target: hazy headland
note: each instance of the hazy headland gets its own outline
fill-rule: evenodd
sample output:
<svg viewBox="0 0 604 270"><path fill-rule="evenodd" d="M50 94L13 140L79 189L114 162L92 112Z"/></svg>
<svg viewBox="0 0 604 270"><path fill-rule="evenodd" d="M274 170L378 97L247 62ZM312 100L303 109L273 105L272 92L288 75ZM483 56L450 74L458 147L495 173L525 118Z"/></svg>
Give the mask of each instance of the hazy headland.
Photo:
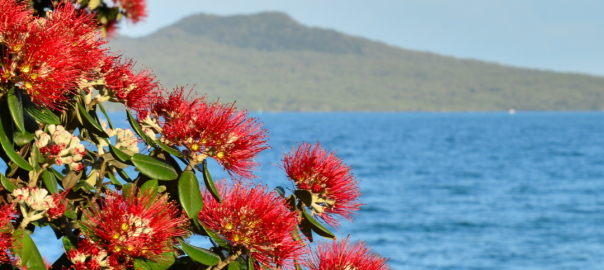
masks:
<svg viewBox="0 0 604 270"><path fill-rule="evenodd" d="M278 111L496 111L512 109L523 110L604 110L604 77L518 68L480 61L461 59L424 52L408 50L330 30L303 26L283 13L268 12L253 15L219 16L201 14L188 17L174 24L142 38L117 37L109 42L109 46L145 66L152 68L164 87L170 89L177 85L188 85L201 94L207 94L210 100L225 102L237 101L237 106L251 110Z"/></svg>

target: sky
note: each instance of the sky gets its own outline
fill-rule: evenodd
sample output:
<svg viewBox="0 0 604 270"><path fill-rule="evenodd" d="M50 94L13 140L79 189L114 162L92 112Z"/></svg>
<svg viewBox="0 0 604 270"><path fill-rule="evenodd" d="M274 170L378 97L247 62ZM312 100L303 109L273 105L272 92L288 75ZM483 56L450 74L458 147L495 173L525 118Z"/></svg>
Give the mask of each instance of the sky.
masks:
<svg viewBox="0 0 604 270"><path fill-rule="evenodd" d="M348 34L382 42L402 48L429 52L461 58L474 59L514 66L604 76L604 1L586 0L211 0L148 0L149 15L145 22L134 25L122 24L121 35L137 37L147 35L163 27L174 23L187 16L200 13L223 15L250 14L268 11L278 11L285 12L303 25L331 29Z"/></svg>

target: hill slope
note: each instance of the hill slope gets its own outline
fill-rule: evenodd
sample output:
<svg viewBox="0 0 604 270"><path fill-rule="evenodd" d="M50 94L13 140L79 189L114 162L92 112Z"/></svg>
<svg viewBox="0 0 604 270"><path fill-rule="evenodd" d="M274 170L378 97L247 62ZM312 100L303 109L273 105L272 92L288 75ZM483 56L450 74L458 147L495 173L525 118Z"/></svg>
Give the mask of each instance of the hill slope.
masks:
<svg viewBox="0 0 604 270"><path fill-rule="evenodd" d="M302 26L283 13L262 13L254 15L228 16L194 15L144 38L117 37L108 44L114 50L121 50L123 54L154 70L165 87L170 88L176 85L195 85L196 92L207 93L212 101L219 97L222 102L237 101L238 106L252 110L291 111L480 111L516 109L522 110L604 110L604 78L577 74L570 74L515 68L472 60L463 60L422 52L406 50L328 30Z"/></svg>

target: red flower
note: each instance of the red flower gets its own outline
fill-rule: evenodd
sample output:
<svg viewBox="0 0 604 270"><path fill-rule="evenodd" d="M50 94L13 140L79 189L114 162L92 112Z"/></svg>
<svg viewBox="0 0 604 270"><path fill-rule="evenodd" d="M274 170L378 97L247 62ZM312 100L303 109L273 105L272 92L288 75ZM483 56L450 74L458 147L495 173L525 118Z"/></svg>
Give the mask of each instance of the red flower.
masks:
<svg viewBox="0 0 604 270"><path fill-rule="evenodd" d="M341 216L347 220L351 220L351 216L360 206L358 199L361 193L356 180L350 171L351 167L346 165L334 153L330 153L321 147L318 142L314 147L310 144L304 143L296 149L292 149L291 155L285 154L284 157L282 167L289 177L295 184L298 189L310 190L313 194L313 204L309 206L313 213L317 215L328 224L334 227L339 226L339 221L335 219L335 216Z"/></svg>
<svg viewBox="0 0 604 270"><path fill-rule="evenodd" d="M143 20L147 15L146 4L145 0L113 0L114 3L118 3L119 1L119 5L124 9L126 13L128 18L134 23L138 23L138 22Z"/></svg>
<svg viewBox="0 0 604 270"><path fill-rule="evenodd" d="M154 94L158 89L159 85L155 80L155 75L148 69L143 69L137 73L133 72L134 62L130 59L122 60L122 55L109 55L104 58L101 70L101 75L105 80L106 86L112 93L114 101L124 103L126 107L138 111L146 108Z"/></svg>
<svg viewBox="0 0 604 270"><path fill-rule="evenodd" d="M78 244L77 249L72 249L66 254L68 259L74 264L69 269L82 270L98 270L110 268L118 266L118 262L116 261L114 257L108 257L107 251L101 249L87 239L81 239L80 237Z"/></svg>
<svg viewBox="0 0 604 270"><path fill-rule="evenodd" d="M303 264L311 270L326 270L343 269L366 270L386 270L391 268L387 264L388 259L382 257L372 251L364 242L358 241L350 245L349 237L345 239L339 242L334 241L328 242L320 242L317 246L316 253L312 253L303 260Z"/></svg>
<svg viewBox="0 0 604 270"><path fill-rule="evenodd" d="M0 264L5 263L11 263L11 255L9 252L10 249L14 247L13 244L13 236L12 238L13 228L12 222L16 217L16 213L15 204L7 204L0 207Z"/></svg>
<svg viewBox="0 0 604 270"><path fill-rule="evenodd" d="M234 246L244 247L250 251L250 256L265 267L273 268L280 265L288 268L293 265L293 258L302 255L304 251L302 242L293 240L290 234L293 230L297 230L297 217L285 204L284 200L275 193L267 191L267 187L249 187L238 183L229 189L224 179L216 186L220 191L223 202L218 204L206 189L203 194L205 206L198 216L202 222Z"/></svg>
<svg viewBox="0 0 604 270"><path fill-rule="evenodd" d="M24 2L18 2L14 0L0 0L0 10L3 12L0 12L0 44L4 43L3 33L8 30L12 30L16 26L21 26L31 20L32 16L32 12L29 7L28 3Z"/></svg>
<svg viewBox="0 0 604 270"><path fill-rule="evenodd" d="M133 189L128 193L124 194L108 191L103 199L93 204L90 208L83 211L88 219L83 224L82 232L89 241L93 241L98 248L106 251L109 258L123 264L131 265L133 259L139 257L156 260L158 256L165 252L173 251L174 238L186 234L185 226L188 225L188 220L178 209L174 203L168 201L167 195L157 197L149 192L137 192Z"/></svg>
<svg viewBox="0 0 604 270"><path fill-rule="evenodd" d="M104 52L100 47L104 42L99 38L95 19L91 14L77 10L71 5L63 5L56 8L54 12L49 12L47 18L42 18L30 16L26 19L18 20L13 20L13 23L4 25L0 34L0 44L4 43L4 50L0 55L4 55L3 63L0 67L0 83L5 83L17 85L30 96L33 102L40 105L45 105L53 109L62 109L68 98L65 94L76 91L76 87L85 80L92 78L94 69L98 68Z"/></svg>
<svg viewBox="0 0 604 270"><path fill-rule="evenodd" d="M268 148L267 141L267 131L261 127L255 118L249 118L246 111L237 111L233 104L207 103L205 97L192 100L184 92L184 86L176 89L171 93L160 96L150 105L150 114L160 126L161 140L173 145L184 146L199 162L208 157L212 157L226 169L233 178L237 177L250 179L255 177L252 171L258 164L253 160L260 151ZM143 123L151 119L142 119Z"/></svg>

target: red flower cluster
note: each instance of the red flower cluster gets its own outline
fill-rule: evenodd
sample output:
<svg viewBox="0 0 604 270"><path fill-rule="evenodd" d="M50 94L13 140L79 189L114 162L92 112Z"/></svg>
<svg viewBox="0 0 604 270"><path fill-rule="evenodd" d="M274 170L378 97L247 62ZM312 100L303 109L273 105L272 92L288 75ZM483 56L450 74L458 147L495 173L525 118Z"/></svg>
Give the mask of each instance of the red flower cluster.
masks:
<svg viewBox="0 0 604 270"><path fill-rule="evenodd" d="M69 4L56 7L54 11L48 12L46 18L37 17L28 11L28 2L9 0L0 0L0 6L2 10L0 17L0 54L3 58L0 67L0 83L17 85L30 96L34 103L56 109L62 109L68 98L66 94L70 92L75 93L76 87L85 80L91 79L105 54L100 46L105 43L98 34L98 27L93 15L84 11L78 11L74 6Z"/></svg>
<svg viewBox="0 0 604 270"><path fill-rule="evenodd" d="M143 20L147 15L145 0L113 0L113 3L119 3L120 6L125 10L128 17L133 23L137 23Z"/></svg>
<svg viewBox="0 0 604 270"><path fill-rule="evenodd" d="M249 250L249 255L263 266L272 269L277 266L282 266L287 268L292 266L294 258L303 255L304 250L302 241L294 241L290 233L297 229L297 216L285 205L285 201L274 192L268 192L266 187L249 187L238 183L229 189L225 180L217 184L224 202L220 203L216 202L208 191L203 192L205 206L199 214L200 221L235 246L241 246Z"/></svg>
<svg viewBox="0 0 604 270"><path fill-rule="evenodd" d="M148 69L144 69L136 73L133 71L134 63L131 59L126 59L122 62L122 55L108 55L103 61L100 73L104 78L106 87L112 91L113 101L125 103L125 106L138 112L145 108L158 89L159 85L155 80L155 75Z"/></svg>
<svg viewBox="0 0 604 270"><path fill-rule="evenodd" d="M350 221L352 212L358 210L361 204L357 201L361 193L358 186L358 182L349 170L352 169L341 161L334 153L330 153L321 147L318 143L314 146L304 142L298 149L292 149L291 155L285 154L284 157L282 167L289 177L295 184L297 188L311 191L313 195L313 205L306 205L311 208L313 213L317 215L331 226L337 227L340 223L333 217L339 215Z"/></svg>
<svg viewBox="0 0 604 270"><path fill-rule="evenodd" d="M167 195L157 197L149 192L138 192L134 189L125 194L108 191L102 201L94 203L90 209L83 210L88 220L82 222L83 226L82 232L88 240L94 242L97 248L106 252L110 262L115 262L126 265L131 265L134 258L146 258L154 261L160 255L165 252L173 251L174 238L186 234L185 228L188 224L188 219L178 209L174 203L168 201Z"/></svg>
<svg viewBox="0 0 604 270"><path fill-rule="evenodd" d="M95 244L86 239L80 239L77 249L72 249L66 254L68 258L73 264L70 269L81 270L100 270L104 268L109 268L118 264L115 257L109 257L106 251L98 248Z"/></svg>
<svg viewBox="0 0 604 270"><path fill-rule="evenodd" d="M5 263L11 263L11 257L9 251L13 246L13 239L12 234L14 229L12 223L16 216L16 210L14 204L7 204L0 207L0 264Z"/></svg>
<svg viewBox="0 0 604 270"><path fill-rule="evenodd" d="M304 259L303 264L311 270L331 270L338 269L371 270L387 270L391 268L387 265L388 259L382 257L370 250L370 248L363 242L358 241L352 244L350 242L348 238L339 242L334 241L330 242L324 242L317 244L316 253L312 253Z"/></svg>
<svg viewBox="0 0 604 270"><path fill-rule="evenodd" d="M159 96L150 105L149 113L144 113L139 116L152 116L160 123L162 140L172 145L184 146L200 161L208 157L212 157L226 169L232 177L254 178L252 171L258 164L253 160L259 152L268 148L267 141L267 132L255 118L250 118L245 110L237 111L233 104L207 103L205 98L191 99L184 94L184 88L180 87L170 93ZM145 119L141 119L144 125Z"/></svg>

